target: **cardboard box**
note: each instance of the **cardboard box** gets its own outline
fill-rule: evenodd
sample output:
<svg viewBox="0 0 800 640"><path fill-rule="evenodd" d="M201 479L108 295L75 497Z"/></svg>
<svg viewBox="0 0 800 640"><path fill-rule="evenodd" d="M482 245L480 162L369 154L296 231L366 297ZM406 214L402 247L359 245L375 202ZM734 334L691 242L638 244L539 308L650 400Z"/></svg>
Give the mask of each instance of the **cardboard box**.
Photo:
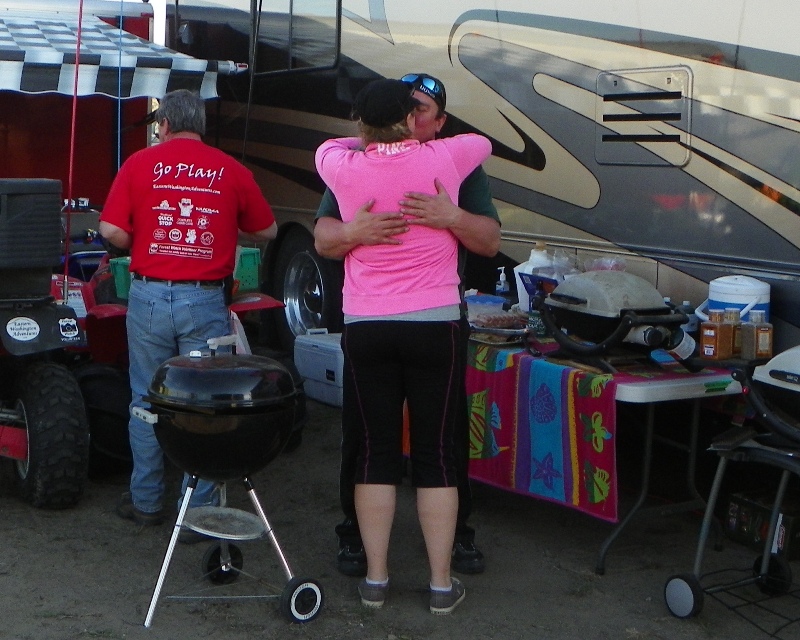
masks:
<svg viewBox="0 0 800 640"><path fill-rule="evenodd" d="M299 373L304 379L303 385L306 396L315 400L328 404L342 407L342 385L343 355L340 344L341 338L341 333L311 333L296 337L294 348L294 361Z"/></svg>
<svg viewBox="0 0 800 640"><path fill-rule="evenodd" d="M731 495L724 527L726 535L733 540L740 542L760 551L764 549L765 540L768 530L774 496L761 492L743 492ZM784 556L790 561L800 558L800 496L787 491L779 517L775 537L772 548L775 552Z"/></svg>

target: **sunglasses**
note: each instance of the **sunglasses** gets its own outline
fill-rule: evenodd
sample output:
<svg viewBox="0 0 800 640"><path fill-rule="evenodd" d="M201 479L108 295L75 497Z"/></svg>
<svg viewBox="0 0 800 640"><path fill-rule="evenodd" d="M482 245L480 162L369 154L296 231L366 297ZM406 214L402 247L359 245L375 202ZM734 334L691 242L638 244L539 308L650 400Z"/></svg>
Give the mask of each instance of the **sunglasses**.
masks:
<svg viewBox="0 0 800 640"><path fill-rule="evenodd" d="M433 78L419 74L407 74L400 79L403 82L411 83L415 89L420 91L435 100L442 110L445 108L446 98L445 90L442 84Z"/></svg>

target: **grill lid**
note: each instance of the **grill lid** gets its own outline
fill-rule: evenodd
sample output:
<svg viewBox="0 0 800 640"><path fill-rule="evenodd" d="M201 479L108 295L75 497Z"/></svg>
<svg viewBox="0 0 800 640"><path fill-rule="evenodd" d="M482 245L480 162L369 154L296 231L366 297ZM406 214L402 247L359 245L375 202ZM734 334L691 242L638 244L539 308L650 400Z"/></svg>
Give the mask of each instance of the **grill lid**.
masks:
<svg viewBox="0 0 800 640"><path fill-rule="evenodd" d="M647 281L633 274L621 271L603 270L585 272L570 277L558 285L545 301L548 306L565 309L598 317L611 318L619 318L623 310L630 310L668 313L669 309L660 293Z"/></svg>
<svg viewBox="0 0 800 640"><path fill-rule="evenodd" d="M775 356L766 363L755 368L752 378L756 381L795 392L800 392L800 346L795 346Z"/></svg>
<svg viewBox="0 0 800 640"><path fill-rule="evenodd" d="M281 363L269 358L253 355L218 354L196 351L188 355L172 357L159 367L151 382L146 400L154 405L193 411L210 411L214 412L253 408L283 403L295 397L298 393L290 372Z"/></svg>

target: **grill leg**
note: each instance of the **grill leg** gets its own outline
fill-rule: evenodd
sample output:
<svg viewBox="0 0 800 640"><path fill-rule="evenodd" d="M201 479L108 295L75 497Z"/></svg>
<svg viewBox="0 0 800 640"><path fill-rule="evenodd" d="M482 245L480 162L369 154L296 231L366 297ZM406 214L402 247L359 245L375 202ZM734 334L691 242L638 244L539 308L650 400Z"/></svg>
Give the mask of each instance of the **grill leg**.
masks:
<svg viewBox="0 0 800 640"><path fill-rule="evenodd" d="M700 534L694 562L693 571L694 576L699 579L701 576L701 567L705 550L705 546L712 526L714 521L714 512L721 488L728 461L728 457L721 454L717 467L705 510L701 526Z"/></svg>
<svg viewBox="0 0 800 640"><path fill-rule="evenodd" d="M179 512L166 553L150 604L144 625L147 629L151 626L160 593L161 592L168 568L171 561L185 515L189 505L192 494L196 487L199 479L198 476L192 476L188 484Z"/></svg>
<svg viewBox="0 0 800 640"><path fill-rule="evenodd" d="M288 580L292 580L294 576L265 513L257 497L252 482L246 476L243 480L244 485L258 515L264 524L265 530L276 553Z"/></svg>

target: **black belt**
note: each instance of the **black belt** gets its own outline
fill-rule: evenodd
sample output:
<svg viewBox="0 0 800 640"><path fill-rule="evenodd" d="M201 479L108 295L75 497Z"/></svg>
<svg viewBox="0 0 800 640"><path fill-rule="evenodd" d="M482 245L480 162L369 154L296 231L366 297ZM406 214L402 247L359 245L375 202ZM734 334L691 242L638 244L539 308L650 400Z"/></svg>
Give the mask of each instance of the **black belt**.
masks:
<svg viewBox="0 0 800 640"><path fill-rule="evenodd" d="M166 284L171 286L176 285L186 285L206 287L220 287L224 285L225 281L224 279L212 280L170 280L146 276L136 273L134 273L132 277L136 280L140 280L146 283L150 282Z"/></svg>

